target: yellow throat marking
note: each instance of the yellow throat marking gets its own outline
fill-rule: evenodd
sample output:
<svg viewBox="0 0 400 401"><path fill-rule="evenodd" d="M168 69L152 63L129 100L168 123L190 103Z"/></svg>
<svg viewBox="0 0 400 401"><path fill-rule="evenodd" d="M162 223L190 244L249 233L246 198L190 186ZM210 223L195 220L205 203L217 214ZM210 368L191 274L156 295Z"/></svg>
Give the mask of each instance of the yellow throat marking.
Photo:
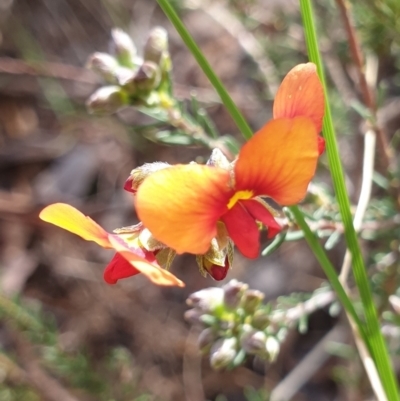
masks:
<svg viewBox="0 0 400 401"><path fill-rule="evenodd" d="M227 206L229 208L227 209L232 209L235 204L240 200L245 200L253 198L254 194L253 191L249 190L244 190L240 191L237 191L230 199Z"/></svg>

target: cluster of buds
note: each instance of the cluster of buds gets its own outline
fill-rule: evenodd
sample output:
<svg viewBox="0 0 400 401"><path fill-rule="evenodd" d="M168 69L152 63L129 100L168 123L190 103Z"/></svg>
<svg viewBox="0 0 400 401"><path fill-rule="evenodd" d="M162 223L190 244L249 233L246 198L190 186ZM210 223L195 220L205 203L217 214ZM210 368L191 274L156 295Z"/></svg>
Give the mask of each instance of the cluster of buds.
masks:
<svg viewBox="0 0 400 401"><path fill-rule="evenodd" d="M114 112L126 105L136 106L155 107L171 102L169 94L171 62L168 50L168 41L167 32L162 27L156 27L150 33L144 46L143 57L139 56L136 48L130 36L119 29L113 29L110 53L97 52L90 56L87 66L102 78L107 83L91 95L86 104L89 112L97 114L109 114Z"/></svg>
<svg viewBox="0 0 400 401"><path fill-rule="evenodd" d="M209 355L210 364L216 370L236 367L243 363L247 356L254 356L273 362L279 354L281 342L286 338L287 328L279 325L273 321L271 307L262 303L264 296L260 291L249 289L247 285L236 280L232 280L221 288L211 287L191 294L187 300L187 304L192 308L185 313L185 317L188 322L200 326L202 330L198 339L198 344L202 353Z"/></svg>

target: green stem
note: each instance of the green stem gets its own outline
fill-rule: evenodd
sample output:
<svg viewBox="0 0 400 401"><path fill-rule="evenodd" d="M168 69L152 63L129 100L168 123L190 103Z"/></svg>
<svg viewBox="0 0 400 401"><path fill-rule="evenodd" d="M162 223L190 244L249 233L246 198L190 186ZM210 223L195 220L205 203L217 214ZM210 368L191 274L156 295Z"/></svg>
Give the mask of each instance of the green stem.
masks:
<svg viewBox="0 0 400 401"><path fill-rule="evenodd" d="M169 0L157 0L158 3L172 23L186 45L189 48L197 62L219 95L223 103L230 113L233 119L245 138L250 139L253 134L253 130L252 130L236 105L233 101L223 84L214 71L192 37L171 5Z"/></svg>
<svg viewBox="0 0 400 401"><path fill-rule="evenodd" d="M329 280L332 287L336 291L337 296L347 312L352 318L356 324L362 338L368 346L368 340L365 331L352 303L338 278L337 272L327 256L324 250L316 236L308 225L303 215L298 206L293 206L289 208L303 232L306 240Z"/></svg>
<svg viewBox="0 0 400 401"><path fill-rule="evenodd" d="M313 10L311 0L300 0L301 10L310 60L317 65L318 72L325 89L326 106L323 127L324 136L326 141L326 149L334 187L345 231L344 233L348 248L352 256L354 278L359 291L364 310L366 322L366 332L371 352L384 387L389 400L400 400L397 385L386 345L381 332L377 311L374 305L372 293L353 222L348 194L346 189L342 165L340 160L332 117L328 100L324 75L318 44Z"/></svg>

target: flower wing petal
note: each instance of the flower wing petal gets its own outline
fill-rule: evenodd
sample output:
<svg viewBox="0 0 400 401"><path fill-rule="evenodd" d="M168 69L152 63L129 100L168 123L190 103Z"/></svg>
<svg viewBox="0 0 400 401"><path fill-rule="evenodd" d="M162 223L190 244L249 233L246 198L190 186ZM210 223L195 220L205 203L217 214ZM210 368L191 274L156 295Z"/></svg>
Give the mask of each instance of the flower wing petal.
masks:
<svg viewBox="0 0 400 401"><path fill-rule="evenodd" d="M309 183L315 173L318 156L317 133L314 125L309 118L301 117L291 119L283 118L270 121L243 146L235 166L236 190L252 190L257 196L269 196L282 205L289 205L297 203L304 198Z"/></svg>
<svg viewBox="0 0 400 401"><path fill-rule="evenodd" d="M116 284L119 279L127 278L140 273L140 271L133 267L133 265L128 261L120 254L116 253L105 269L103 277L105 281L109 284Z"/></svg>
<svg viewBox="0 0 400 401"><path fill-rule="evenodd" d="M234 207L227 212L222 218L222 220L226 226L229 236L243 255L253 259L258 257L259 253L259 230L257 224L252 216L247 211L240 202L237 202Z"/></svg>
<svg viewBox="0 0 400 401"><path fill-rule="evenodd" d="M246 209L253 218L262 223L268 228L267 238L272 238L282 230L282 228L275 219L269 210L261 203L255 199L250 199L242 201L242 202Z"/></svg>
<svg viewBox="0 0 400 401"><path fill-rule="evenodd" d="M274 118L283 118L281 117L291 118L299 116L309 117L314 123L318 134L321 131L324 112L324 94L322 85L317 73L315 64L310 63L296 65L286 76L281 84L276 95L273 108L273 114Z"/></svg>
<svg viewBox="0 0 400 401"><path fill-rule="evenodd" d="M229 172L220 168L193 164L187 165L178 165L158 171L146 178L139 188L137 194L137 202L136 206L139 218L150 231L156 239L175 250L179 254L186 252L197 254L205 254L209 248L211 240L217 233L216 223L219 218L226 210L228 201L232 191L228 186L230 178Z"/></svg>
<svg viewBox="0 0 400 401"><path fill-rule="evenodd" d="M115 235L110 235L109 239L114 249L136 269L144 275L155 284L166 286L176 286L183 287L184 283L171 273L163 269L158 266L154 256L152 253L146 254L146 259L134 252L122 239Z"/></svg>
<svg viewBox="0 0 400 401"><path fill-rule="evenodd" d="M108 237L109 234L100 226L89 217L85 215L71 205L61 203L57 203L48 206L43 209L39 215L39 218L46 222L53 224L79 236L86 240L95 242L102 247L107 248L111 247Z"/></svg>

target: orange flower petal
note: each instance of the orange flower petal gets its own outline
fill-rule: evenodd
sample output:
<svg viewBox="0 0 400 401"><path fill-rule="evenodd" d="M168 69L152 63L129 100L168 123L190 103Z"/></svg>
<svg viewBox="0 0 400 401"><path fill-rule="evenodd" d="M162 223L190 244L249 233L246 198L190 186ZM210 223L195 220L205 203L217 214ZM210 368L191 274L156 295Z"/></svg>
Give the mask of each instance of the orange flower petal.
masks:
<svg viewBox="0 0 400 401"><path fill-rule="evenodd" d="M152 281L154 284L166 286L176 286L183 287L185 284L171 273L159 267L155 263L150 263L144 259L140 256L136 255L126 244L122 239L115 235L109 235L110 242L115 250L132 265L135 269L139 271Z"/></svg>
<svg viewBox="0 0 400 401"><path fill-rule="evenodd" d="M314 125L309 118L298 117L291 119L283 118L270 121L243 146L240 152L235 167L236 190L252 190L254 195L269 196L282 205L289 205L297 203L304 198L309 183L315 172L318 156L317 133Z"/></svg>
<svg viewBox="0 0 400 401"><path fill-rule="evenodd" d="M100 226L89 217L86 216L75 208L67 204L57 203L48 206L41 211L39 218L46 222L48 222L73 233L81 237L86 240L95 242L102 247L107 248L111 247L108 237L108 233Z"/></svg>
<svg viewBox="0 0 400 401"><path fill-rule="evenodd" d="M283 118L281 117L291 118L299 116L309 117L314 123L318 134L321 131L324 112L324 96L322 84L318 77L315 64L311 63L301 64L296 66L286 75L279 88L275 98L273 109L273 114L274 118Z"/></svg>
<svg viewBox="0 0 400 401"><path fill-rule="evenodd" d="M228 171L215 167L192 164L169 167L156 172L144 180L137 192L137 210L139 218L150 231L156 239L173 249L179 254L186 252L196 254L203 254L207 252L210 246L211 239L217 235L216 223L219 218L227 209L227 203L233 191L228 187L230 176Z"/></svg>

